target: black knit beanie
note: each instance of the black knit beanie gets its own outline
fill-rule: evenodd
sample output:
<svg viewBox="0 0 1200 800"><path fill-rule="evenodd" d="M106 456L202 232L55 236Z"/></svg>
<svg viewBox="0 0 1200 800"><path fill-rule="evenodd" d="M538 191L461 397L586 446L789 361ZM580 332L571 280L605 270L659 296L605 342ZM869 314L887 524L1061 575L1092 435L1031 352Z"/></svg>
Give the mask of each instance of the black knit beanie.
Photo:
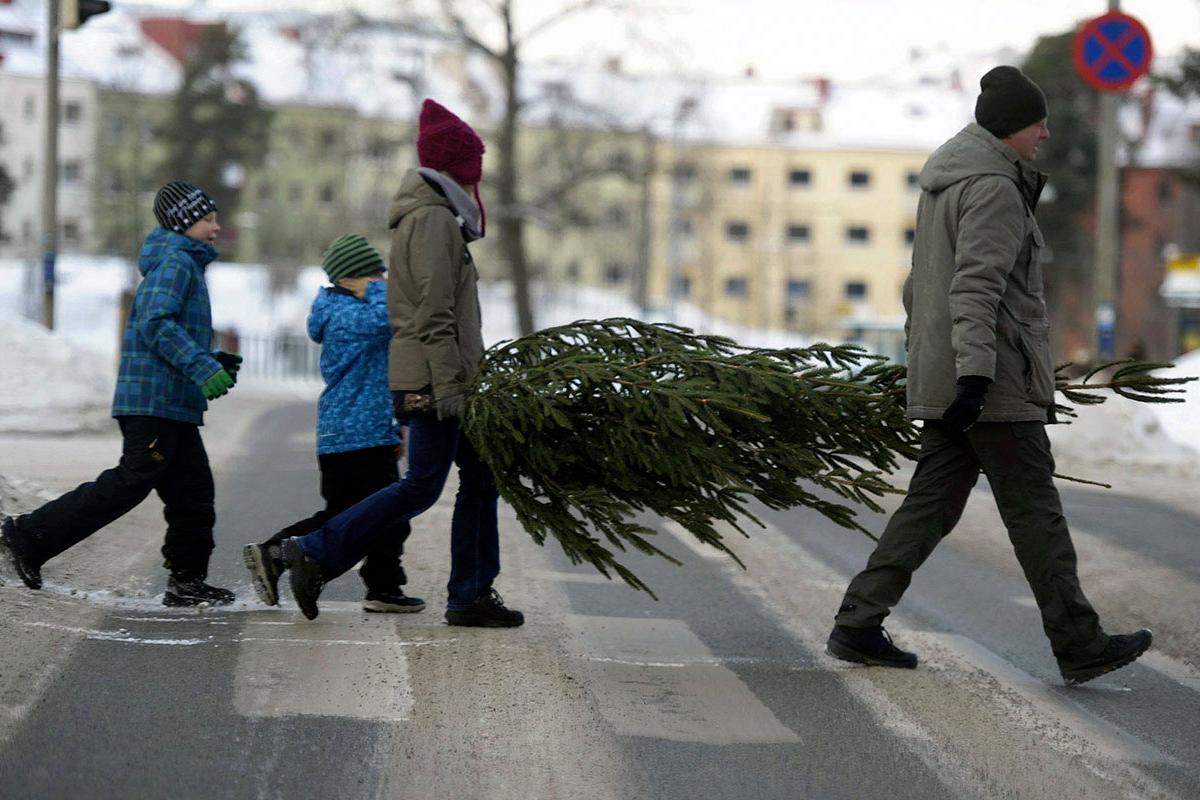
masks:
<svg viewBox="0 0 1200 800"><path fill-rule="evenodd" d="M997 137L1002 139L1047 117L1047 105L1045 95L1038 86L1016 67L1008 66L998 66L986 73L980 81L981 89L975 108L975 117L978 124Z"/></svg>
<svg viewBox="0 0 1200 800"><path fill-rule="evenodd" d="M182 234L195 223L210 213L218 210L215 201L199 187L180 181L172 181L158 190L154 203L154 212L156 219L162 227Z"/></svg>

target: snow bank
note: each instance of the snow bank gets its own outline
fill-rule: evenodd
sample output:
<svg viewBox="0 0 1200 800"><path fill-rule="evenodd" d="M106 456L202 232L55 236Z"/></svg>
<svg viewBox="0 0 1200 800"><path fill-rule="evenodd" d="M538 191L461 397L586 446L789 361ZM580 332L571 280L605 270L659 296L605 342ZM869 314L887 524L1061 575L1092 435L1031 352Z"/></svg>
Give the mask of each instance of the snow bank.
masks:
<svg viewBox="0 0 1200 800"><path fill-rule="evenodd" d="M80 347L34 323L18 317L0 316L6 362L12 366L0 384L0 432L61 433L102 428L108 424L113 390L111 365L91 352Z"/></svg>

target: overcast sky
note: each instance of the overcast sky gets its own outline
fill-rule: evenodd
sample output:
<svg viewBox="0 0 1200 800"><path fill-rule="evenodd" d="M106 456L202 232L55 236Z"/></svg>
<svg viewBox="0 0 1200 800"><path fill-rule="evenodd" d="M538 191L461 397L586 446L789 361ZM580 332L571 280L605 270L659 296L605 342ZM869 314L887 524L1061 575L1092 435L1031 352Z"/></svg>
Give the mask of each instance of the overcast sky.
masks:
<svg viewBox="0 0 1200 800"><path fill-rule="evenodd" d="M617 0L633 10L624 13L588 12L531 40L526 55L539 59L583 60L594 64L618 55L628 69L660 72L681 70L728 75L740 74L750 64L763 77L784 78L822 74L846 80L881 75L905 61L911 48L947 47L958 53L989 53L1006 46L1024 53L1041 34L1064 32L1081 20L1107 12L1108 0L645 0ZM1121 10L1139 18L1149 29L1157 56L1176 53L1186 44L1200 47L1200 0L1123 0ZM310 0L292 5L313 10L359 9L380 14L403 8L436 8L435 0ZM525 27L578 0L514 0L519 13L518 28ZM206 5L211 9L281 8L290 4L284 0L162 0L166 5ZM456 0L468 18L487 20L493 0Z"/></svg>

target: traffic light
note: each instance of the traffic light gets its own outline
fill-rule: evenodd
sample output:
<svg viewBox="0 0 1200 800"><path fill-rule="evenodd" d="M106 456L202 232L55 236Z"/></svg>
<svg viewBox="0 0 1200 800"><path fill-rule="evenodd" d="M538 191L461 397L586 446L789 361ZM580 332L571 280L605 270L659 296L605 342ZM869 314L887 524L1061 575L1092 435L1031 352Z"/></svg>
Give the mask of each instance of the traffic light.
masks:
<svg viewBox="0 0 1200 800"><path fill-rule="evenodd" d="M61 0L62 6L62 26L64 30L76 29L85 23L90 17L105 13L111 10L112 6L108 0Z"/></svg>

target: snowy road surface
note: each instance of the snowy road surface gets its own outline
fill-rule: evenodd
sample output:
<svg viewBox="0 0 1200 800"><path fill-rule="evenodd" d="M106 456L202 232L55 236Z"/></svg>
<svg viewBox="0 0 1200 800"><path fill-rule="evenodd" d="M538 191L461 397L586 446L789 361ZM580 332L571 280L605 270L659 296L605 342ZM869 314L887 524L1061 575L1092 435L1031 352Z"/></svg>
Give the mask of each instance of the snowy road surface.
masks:
<svg viewBox="0 0 1200 800"><path fill-rule="evenodd" d="M1076 465L1068 473L1118 481L1116 492L1063 488L1086 590L1112 631L1148 625L1156 632L1156 649L1136 665L1077 689L1061 685L1034 607L985 488L975 494L959 529L918 574L890 629L923 658L915 672L854 668L822 654L831 618L848 576L865 562L870 542L806 512L764 513L769 526L733 543L748 571L661 528L665 548L685 560L685 568L628 557L661 596L659 602L567 562L553 546L541 550L505 515L501 593L528 616L526 627L506 632L451 628L442 623L451 494L416 524L406 561L411 591L430 602L421 615L363 614L359 580L351 573L325 589L319 621L306 622L287 598L281 610L255 602L238 559L239 547L312 510L318 502L310 403L233 395L216 403L204 432L217 476L218 528L211 578L240 592L231 610L180 611L161 608L160 508L154 499L45 569L46 591L0 586L0 797L9 798L683 798L1192 798L1200 796L1200 554L1191 476ZM113 432L74 437L0 437L0 501L6 512L90 478L119 453Z"/></svg>

